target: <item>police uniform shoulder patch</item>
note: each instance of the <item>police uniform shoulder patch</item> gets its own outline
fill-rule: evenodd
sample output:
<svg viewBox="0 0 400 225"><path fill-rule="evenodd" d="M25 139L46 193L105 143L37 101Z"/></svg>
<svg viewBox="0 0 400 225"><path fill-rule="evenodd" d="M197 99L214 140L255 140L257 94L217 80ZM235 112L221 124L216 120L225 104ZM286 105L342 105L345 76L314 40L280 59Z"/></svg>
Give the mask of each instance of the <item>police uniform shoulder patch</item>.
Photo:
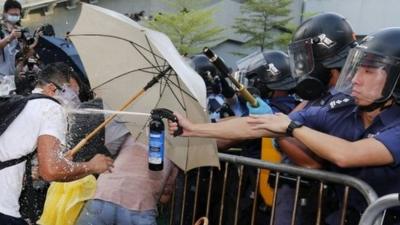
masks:
<svg viewBox="0 0 400 225"><path fill-rule="evenodd" d="M329 105L329 108L332 109L340 108L346 106L351 105L353 104L353 100L348 96L342 96L340 97L331 99L331 100L328 105Z"/></svg>

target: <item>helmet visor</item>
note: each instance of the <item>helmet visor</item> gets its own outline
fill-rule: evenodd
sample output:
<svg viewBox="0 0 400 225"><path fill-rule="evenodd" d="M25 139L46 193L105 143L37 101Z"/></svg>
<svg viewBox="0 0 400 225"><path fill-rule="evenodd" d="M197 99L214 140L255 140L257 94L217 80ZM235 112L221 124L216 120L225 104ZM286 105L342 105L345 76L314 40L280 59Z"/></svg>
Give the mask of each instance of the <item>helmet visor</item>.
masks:
<svg viewBox="0 0 400 225"><path fill-rule="evenodd" d="M308 75L309 74L313 71L314 67L313 51L312 46L312 39L305 39L307 40L302 40L294 42L289 45L289 52L288 50L291 70L292 73L295 78Z"/></svg>
<svg viewBox="0 0 400 225"><path fill-rule="evenodd" d="M280 80L280 76L279 76L281 72L275 65L275 64L266 60L262 52L257 53L249 55L250 56L246 57L237 64L239 71L244 74L249 79L257 79L265 83L271 83L276 82Z"/></svg>
<svg viewBox="0 0 400 225"><path fill-rule="evenodd" d="M400 70L400 63L399 59L380 55L375 53L369 52L361 48L356 48L351 50L343 68L336 86L336 90L344 93L353 96L360 105L368 105L375 102L382 102L387 100L392 94L398 79Z"/></svg>
<svg viewBox="0 0 400 225"><path fill-rule="evenodd" d="M239 71L243 74L245 74L248 79L252 79L260 73L259 69L265 65L266 61L262 53L260 52L255 52L245 57L237 62L237 67Z"/></svg>

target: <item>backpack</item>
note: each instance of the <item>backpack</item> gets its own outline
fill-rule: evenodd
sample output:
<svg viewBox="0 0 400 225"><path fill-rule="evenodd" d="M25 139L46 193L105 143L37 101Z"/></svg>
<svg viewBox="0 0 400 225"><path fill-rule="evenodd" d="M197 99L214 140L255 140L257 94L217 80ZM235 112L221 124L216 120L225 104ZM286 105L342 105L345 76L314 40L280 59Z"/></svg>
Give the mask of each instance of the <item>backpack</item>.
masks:
<svg viewBox="0 0 400 225"><path fill-rule="evenodd" d="M28 96L15 95L3 96L0 97L0 137L8 127L17 117L22 111L25 107L29 100L44 98L52 100L59 104L59 102L53 98L49 96L44 95L35 93ZM19 158L0 162L0 170L4 169L4 168L18 164L32 157L36 152L36 150L32 152Z"/></svg>

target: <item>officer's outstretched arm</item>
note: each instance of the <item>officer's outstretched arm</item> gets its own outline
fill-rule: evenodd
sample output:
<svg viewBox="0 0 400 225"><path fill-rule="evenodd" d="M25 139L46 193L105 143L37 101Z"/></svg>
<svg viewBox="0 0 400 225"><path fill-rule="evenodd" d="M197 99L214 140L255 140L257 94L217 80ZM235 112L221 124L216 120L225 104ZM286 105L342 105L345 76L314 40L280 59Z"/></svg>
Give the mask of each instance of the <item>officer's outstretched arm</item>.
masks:
<svg viewBox="0 0 400 225"><path fill-rule="evenodd" d="M330 161L340 167L344 167L377 166L390 164L394 162L393 156L383 143L374 138L367 138L352 142L314 130L307 127L302 127L294 130L293 136L298 139L308 147L313 152L320 157Z"/></svg>
<svg viewBox="0 0 400 225"><path fill-rule="evenodd" d="M182 127L183 132L180 136L193 137L207 137L211 138L232 139L250 139L264 137L276 137L280 134L276 134L265 129L254 129L249 121L253 118L251 117L240 117L234 118L216 123L193 123L184 117L180 114L175 112L175 114L178 120L178 123L170 121L168 123L169 129L169 133L172 135L178 129L178 125Z"/></svg>
<svg viewBox="0 0 400 225"><path fill-rule="evenodd" d="M381 142L374 138L367 138L352 142L314 130L305 126L303 126L293 130L293 136L300 141L318 156L331 162L340 167L349 167L372 166L386 165L394 162L394 158L386 146ZM271 116L254 117L250 122L254 125L253 129L266 129L278 133L282 133L286 131L291 121L286 115L282 114L269 115ZM392 140L393 142L397 140Z"/></svg>

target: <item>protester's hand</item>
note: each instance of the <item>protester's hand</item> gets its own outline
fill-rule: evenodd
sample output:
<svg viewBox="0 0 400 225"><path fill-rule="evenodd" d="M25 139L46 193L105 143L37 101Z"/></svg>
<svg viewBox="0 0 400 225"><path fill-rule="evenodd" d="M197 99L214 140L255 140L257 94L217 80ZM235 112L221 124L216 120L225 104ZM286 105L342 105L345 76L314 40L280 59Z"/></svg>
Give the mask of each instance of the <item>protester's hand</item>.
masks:
<svg viewBox="0 0 400 225"><path fill-rule="evenodd" d="M250 106L252 105L248 102L246 104L250 115L259 115L272 114L273 112L270 106L264 101L260 98L258 97L256 98L258 105L257 107Z"/></svg>
<svg viewBox="0 0 400 225"><path fill-rule="evenodd" d="M277 113L273 115L266 115L262 116L250 117L248 121L249 124L252 125L253 129L263 129L276 133L286 133L286 131L291 121L289 117L286 115L282 113Z"/></svg>
<svg viewBox="0 0 400 225"><path fill-rule="evenodd" d="M73 159L72 151L70 150L69 150L64 154L64 158L68 160L72 161Z"/></svg>
<svg viewBox="0 0 400 225"><path fill-rule="evenodd" d="M107 171L111 172L111 168L113 167L113 160L109 157L106 156L102 154L97 154L89 161L88 162L88 166L90 171L96 174L99 174Z"/></svg>
<svg viewBox="0 0 400 225"><path fill-rule="evenodd" d="M174 132L178 130L178 126L182 127L182 134L179 136L188 136L191 130L191 128L193 125L189 120L180 114L176 112L174 112L174 114L177 118L179 123L168 120L168 127L169 133L170 135L174 135Z"/></svg>
<svg viewBox="0 0 400 225"><path fill-rule="evenodd" d="M10 34L11 40L9 41L20 38L22 34L22 33L20 29L12 29L11 33Z"/></svg>

